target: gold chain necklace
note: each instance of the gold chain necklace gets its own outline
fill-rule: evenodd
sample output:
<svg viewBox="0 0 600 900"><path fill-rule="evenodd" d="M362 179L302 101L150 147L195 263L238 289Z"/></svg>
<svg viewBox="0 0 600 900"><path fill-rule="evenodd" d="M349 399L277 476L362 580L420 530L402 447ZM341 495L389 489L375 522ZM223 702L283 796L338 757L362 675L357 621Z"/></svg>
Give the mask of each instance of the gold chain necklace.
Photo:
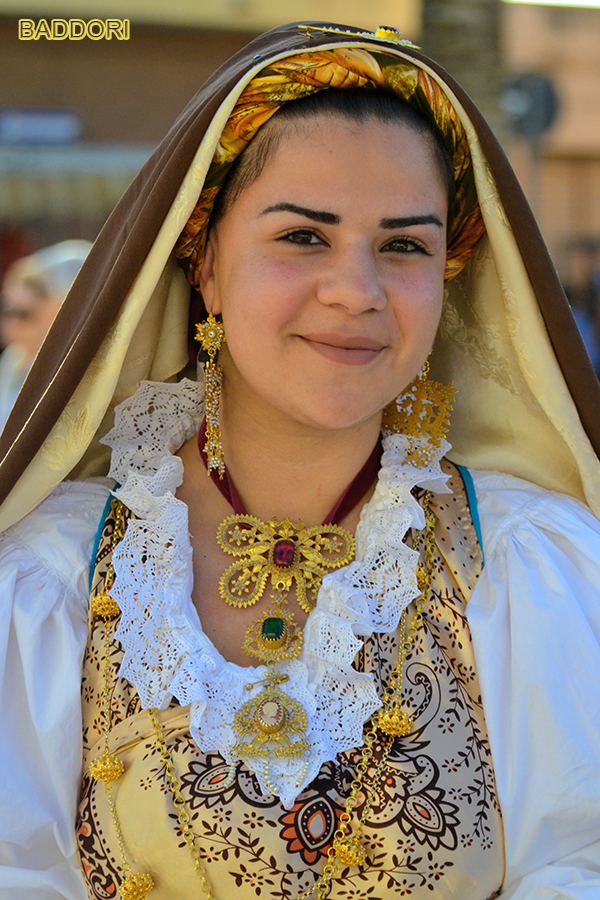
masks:
<svg viewBox="0 0 600 900"><path fill-rule="evenodd" d="M226 518L217 529L217 540L222 551L239 558L223 574L219 583L220 596L231 606L241 608L253 606L263 595L269 580L276 594L271 597L273 603L246 631L242 647L245 652L262 660L268 669L264 678L245 687L250 691L258 684L265 685L260 693L243 704L236 714L233 726L239 736L232 752L239 758L303 757L311 754L306 732L308 719L304 706L279 688L289 677L274 670L277 663L297 657L301 651L304 636L291 611L282 607L293 588L297 604L308 614L312 613L324 575L349 563L354 556L355 544L352 535L340 526L328 524L306 528L300 519L295 525L289 518L279 521L273 518L266 523L251 515L239 513ZM270 763L267 759L263 777L268 788L276 795L277 789L271 782ZM298 775L298 785L303 782L310 765L307 758Z"/></svg>
<svg viewBox="0 0 600 900"><path fill-rule="evenodd" d="M302 650L303 630L296 624L293 612L282 607L293 594L299 607L308 615L313 612L324 575L350 563L355 553L354 537L338 524L364 495L379 470L382 445L379 438L368 458L321 525L308 527L300 519L296 524L289 518L265 522L248 514L225 466L222 480L210 471L201 427L198 438L201 455L216 486L235 511L217 529L217 541L222 551L237 558L225 571L219 581L219 595L233 608L246 608L255 605L263 596L270 580L273 605L247 628L242 646L247 655L258 656L267 667L265 678L245 686L250 691L258 684L265 685L260 693L245 703L235 716L233 725L238 737L232 750L235 760L260 757L265 760L262 775L264 783L275 795L278 790L271 780L270 758L306 756L295 785L302 786L309 770L310 745L307 734L308 717L302 705L280 688L289 678L275 669L277 663L297 657Z"/></svg>
<svg viewBox="0 0 600 900"><path fill-rule="evenodd" d="M424 563L417 566L417 581L420 592L413 617L408 627L406 609L402 614L400 625L400 640L398 660L386 687L381 708L372 719L351 784L351 790L328 852L328 860L319 879L297 899L306 900L316 892L317 900L325 900L330 890L331 882L345 866L362 866L367 859L362 837L367 816L376 794L376 788L396 737L405 736L412 730L413 719L401 706L402 679L407 658L422 622L423 610L431 589L435 559L435 517L430 507L431 493L425 492L423 503L426 527L415 539L415 547L422 534L425 541ZM124 764L109 750L108 741L110 730L110 683L111 677L108 622L119 614L119 607L109 593L115 576L111 556L105 588L92 602L93 611L105 621L103 642L104 674L103 697L104 748L101 755L89 765L90 773L96 780L104 782L111 816L116 832L124 877L119 887L122 900L144 900L155 884L149 874L133 873L126 857L123 838L114 803L112 782L124 773ZM206 870L203 866L178 776L156 709L149 709L149 714L154 730L160 754L165 766L168 784L182 832L203 891L210 900L212 896ZM380 734L388 739L374 775L355 831L351 831L352 815L359 803L358 796L374 755L376 742L381 739ZM111 545L111 555L124 533L123 503L113 500L115 522Z"/></svg>

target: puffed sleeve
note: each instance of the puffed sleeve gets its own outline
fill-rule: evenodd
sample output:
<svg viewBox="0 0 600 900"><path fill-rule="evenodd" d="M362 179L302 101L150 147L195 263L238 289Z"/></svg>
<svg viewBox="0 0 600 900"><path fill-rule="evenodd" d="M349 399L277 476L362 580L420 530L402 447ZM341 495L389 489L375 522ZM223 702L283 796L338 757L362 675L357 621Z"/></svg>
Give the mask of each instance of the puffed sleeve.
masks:
<svg viewBox="0 0 600 900"><path fill-rule="evenodd" d="M85 900L86 896L75 850L75 819L81 767L81 668L86 639L89 565L96 533L112 482L100 481L61 484L46 501L14 527L0 535L0 892L1 900Z"/></svg>
<svg viewBox="0 0 600 900"><path fill-rule="evenodd" d="M585 506L574 500L497 473L472 472L479 509L485 566L467 607L505 832L506 874L502 896L514 900L600 900L600 524Z"/></svg>

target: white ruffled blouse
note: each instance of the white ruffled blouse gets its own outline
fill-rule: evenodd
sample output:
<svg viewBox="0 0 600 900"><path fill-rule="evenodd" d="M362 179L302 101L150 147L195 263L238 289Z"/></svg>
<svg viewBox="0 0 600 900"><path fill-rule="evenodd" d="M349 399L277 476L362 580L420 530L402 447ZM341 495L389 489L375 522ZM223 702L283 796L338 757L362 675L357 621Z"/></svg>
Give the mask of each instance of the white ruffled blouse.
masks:
<svg viewBox="0 0 600 900"><path fill-rule="evenodd" d="M205 634L192 600L192 564L186 505L173 496L183 479L183 462L172 452L199 430L204 399L200 384L185 380L176 385L144 382L134 397L119 407L113 429L103 441L113 449L110 476L123 486L115 494L138 518L130 523L114 555L115 583L112 593L122 612L116 635L125 651L120 674L136 687L143 708L166 708L174 696L182 706L190 705L190 732L203 752L218 752L231 766L241 759L258 778L263 794L276 793L285 808L291 809L299 793L315 778L324 763L363 743L363 725L380 705L371 675L358 672L351 666L365 636L397 629L402 612L418 594L416 579L418 555L403 542L408 530L425 526L423 511L410 492L415 485L437 492L448 492L439 461L449 446L445 441L428 467L416 468L407 459L407 437L397 434L385 436L381 468L374 496L364 507L356 534L355 562L325 576L313 611L305 627L300 657L276 664L277 672L288 676L282 691L303 706L309 723L303 739L311 746L303 756L238 757L233 749L240 738L234 726L235 713L262 690L267 667L241 667L225 660ZM179 423L175 440L169 423ZM150 422L146 411L151 407L154 413ZM248 682L256 686L248 693Z"/></svg>
<svg viewBox="0 0 600 900"><path fill-rule="evenodd" d="M517 900L600 900L600 602L600 524L582 504L506 475L473 471L486 564L467 606L505 830L506 874L503 896ZM80 669L87 633L88 575L94 539L113 481L98 480L62 484L29 516L0 536L0 900L86 900L75 848L74 824L81 763ZM118 634L126 651L122 674L136 686L144 706L167 706L172 696L191 706L190 724L193 737L203 749L216 749L233 762L232 711L239 707L250 670L225 662L204 634L191 600L191 551L187 529L187 508L172 496L182 477L182 461L170 455L197 430L199 410L195 384L147 386L119 422L109 439L114 451L111 473L122 485L118 495L139 517L122 542L115 564L123 614ZM401 611L415 595L415 556L401 541L409 527L422 527L422 512L409 493L415 484L440 492L445 480L435 460L426 472L409 466L402 436L387 437L378 488L360 519L355 563L325 577L314 613L310 616L301 657L283 665L290 678L285 688L308 710L311 753L306 771L285 763L271 775L287 805L325 760L361 742L362 724L379 704L369 677L350 668L361 636L395 628ZM153 561L153 621L140 616L127 600L127 582L148 583L136 546L145 519L151 519L153 531L173 541L169 555ZM368 585L376 572L375 594L384 589L389 601L384 608L370 601ZM153 416L150 420L144 390L153 392ZM266 791L265 774L254 759L251 763ZM146 675L148 662L159 662L155 679ZM344 693L343 708L335 698Z"/></svg>

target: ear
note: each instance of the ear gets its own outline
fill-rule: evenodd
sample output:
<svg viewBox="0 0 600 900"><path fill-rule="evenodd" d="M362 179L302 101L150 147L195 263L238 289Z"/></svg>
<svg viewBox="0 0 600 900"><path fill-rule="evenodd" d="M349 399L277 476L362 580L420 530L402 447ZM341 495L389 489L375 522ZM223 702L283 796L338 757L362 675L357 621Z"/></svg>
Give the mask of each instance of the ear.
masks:
<svg viewBox="0 0 600 900"><path fill-rule="evenodd" d="M219 300L215 285L215 270L217 257L216 240L213 230L209 235L207 240L203 262L200 274L200 288L201 292L207 312L217 315L221 312Z"/></svg>

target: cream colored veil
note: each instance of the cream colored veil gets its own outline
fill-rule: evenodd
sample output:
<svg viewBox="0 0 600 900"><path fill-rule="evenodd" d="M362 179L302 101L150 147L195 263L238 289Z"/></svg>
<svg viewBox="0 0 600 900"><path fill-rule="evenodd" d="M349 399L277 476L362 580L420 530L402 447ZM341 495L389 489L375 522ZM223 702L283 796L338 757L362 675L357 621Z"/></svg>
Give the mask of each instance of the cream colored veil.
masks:
<svg viewBox="0 0 600 900"><path fill-rule="evenodd" d="M439 381L453 380L457 391L449 438L453 446L450 459L468 467L506 472L581 499L600 515L600 391L555 273L531 213L501 149L472 102L443 70L390 32L369 33L319 22L286 25L258 38L215 73L186 108L116 208L91 251L31 371L0 440L0 529L11 525L42 501L61 480L106 474L109 451L98 442L111 426L114 406L131 395L142 380L176 380L188 363L189 284L172 251L199 197L215 148L235 103L246 84L269 63L293 54L352 47L391 54L429 73L449 98L466 131L486 234L460 275L448 282L443 317L431 360L431 375Z"/></svg>

